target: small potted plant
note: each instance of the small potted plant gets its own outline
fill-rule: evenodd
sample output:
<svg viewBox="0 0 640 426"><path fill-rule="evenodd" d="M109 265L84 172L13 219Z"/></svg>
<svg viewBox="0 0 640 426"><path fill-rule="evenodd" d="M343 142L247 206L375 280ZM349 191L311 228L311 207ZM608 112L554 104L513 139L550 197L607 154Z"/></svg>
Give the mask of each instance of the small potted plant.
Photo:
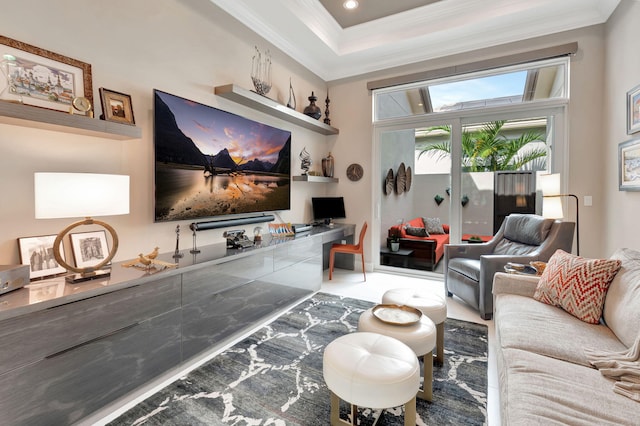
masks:
<svg viewBox="0 0 640 426"><path fill-rule="evenodd" d="M392 252L396 252L399 250L400 242L400 232L399 230L394 228L390 230L389 235L388 242L389 248Z"/></svg>

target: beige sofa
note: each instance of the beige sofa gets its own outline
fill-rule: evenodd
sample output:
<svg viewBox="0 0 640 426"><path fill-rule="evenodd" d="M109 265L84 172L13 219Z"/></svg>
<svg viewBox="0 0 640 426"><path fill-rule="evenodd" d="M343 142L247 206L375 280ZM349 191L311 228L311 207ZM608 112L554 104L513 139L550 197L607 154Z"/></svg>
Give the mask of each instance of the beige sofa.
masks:
<svg viewBox="0 0 640 426"><path fill-rule="evenodd" d="M494 280L496 342L500 395L501 423L505 425L640 425L640 403L613 391L614 381L603 376L600 371L591 366L584 350L613 351L627 351L640 335L640 251L620 249L611 257L622 261L622 266L612 282L606 295L603 318L600 324L588 324L559 308L539 302L532 298L538 282L538 277L496 273Z"/></svg>

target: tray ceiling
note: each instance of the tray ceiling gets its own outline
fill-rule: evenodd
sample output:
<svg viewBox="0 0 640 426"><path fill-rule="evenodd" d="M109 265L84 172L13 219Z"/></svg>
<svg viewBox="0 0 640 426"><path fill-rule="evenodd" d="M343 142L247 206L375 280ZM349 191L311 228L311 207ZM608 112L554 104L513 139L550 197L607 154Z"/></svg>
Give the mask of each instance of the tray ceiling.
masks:
<svg viewBox="0 0 640 426"><path fill-rule="evenodd" d="M361 9L371 8L357 17L341 9L342 0L211 0L211 1L326 81L330 81L454 54L603 23L608 19L620 0L398 0L359 0Z"/></svg>

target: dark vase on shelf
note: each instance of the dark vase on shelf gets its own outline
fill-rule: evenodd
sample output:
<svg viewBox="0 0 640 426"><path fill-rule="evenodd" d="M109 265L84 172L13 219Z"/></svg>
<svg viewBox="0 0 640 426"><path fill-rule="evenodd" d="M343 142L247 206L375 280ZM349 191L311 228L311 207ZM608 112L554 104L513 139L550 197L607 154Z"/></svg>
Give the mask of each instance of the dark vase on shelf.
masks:
<svg viewBox="0 0 640 426"><path fill-rule="evenodd" d="M322 113L320 107L319 107L314 103L317 101L317 97L315 96L313 91L312 90L312 95L308 97L309 102L310 100L310 105L304 108L303 113L317 120L321 117Z"/></svg>
<svg viewBox="0 0 640 426"><path fill-rule="evenodd" d="M328 156L322 159L322 167L324 177L328 177L332 178L334 173L334 158L331 154L330 151L328 155Z"/></svg>

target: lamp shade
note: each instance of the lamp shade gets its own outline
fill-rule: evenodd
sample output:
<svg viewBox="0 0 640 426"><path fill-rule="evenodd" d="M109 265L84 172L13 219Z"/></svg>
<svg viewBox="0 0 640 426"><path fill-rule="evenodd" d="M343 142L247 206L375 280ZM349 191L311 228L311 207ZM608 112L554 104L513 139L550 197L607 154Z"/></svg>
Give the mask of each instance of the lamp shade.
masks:
<svg viewBox="0 0 640 426"><path fill-rule="evenodd" d="M543 207L542 216L545 218L558 219L564 217L562 202L561 198L555 197L550 198L548 197L543 198Z"/></svg>
<svg viewBox="0 0 640 426"><path fill-rule="evenodd" d="M129 176L123 175L80 173L48 173L36 172L34 176L35 219L86 217L120 215L129 213Z"/></svg>
<svg viewBox="0 0 640 426"><path fill-rule="evenodd" d="M554 174L543 174L538 177L538 186L542 192L543 196L558 195L560 194L560 176L559 172Z"/></svg>
<svg viewBox="0 0 640 426"><path fill-rule="evenodd" d="M559 197L560 193L560 174L556 173L557 174L546 174L538 176L538 186L542 192L543 197L542 216L546 218L551 218L555 219L564 217L562 202L561 198Z"/></svg>

